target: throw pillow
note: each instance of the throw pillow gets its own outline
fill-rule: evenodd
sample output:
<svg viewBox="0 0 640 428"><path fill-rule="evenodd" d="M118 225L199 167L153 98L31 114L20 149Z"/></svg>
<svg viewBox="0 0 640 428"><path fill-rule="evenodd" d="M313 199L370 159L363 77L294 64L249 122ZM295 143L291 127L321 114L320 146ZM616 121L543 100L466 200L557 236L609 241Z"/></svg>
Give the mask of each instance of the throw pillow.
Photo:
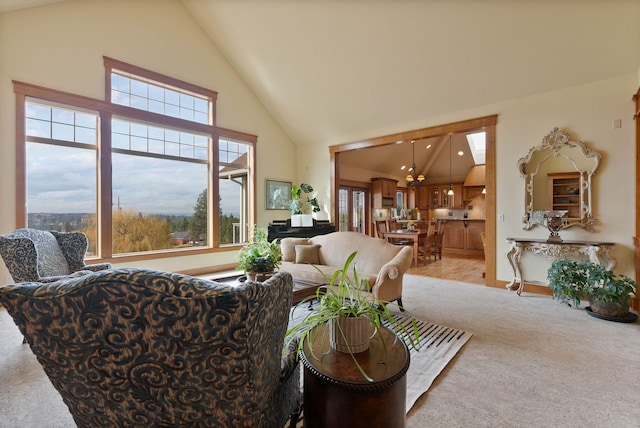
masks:
<svg viewBox="0 0 640 428"><path fill-rule="evenodd" d="M68 275L70 271L68 264L56 239L51 233L44 231L38 231L33 238L35 248L38 255L38 272L41 277L48 277L53 276Z"/></svg>
<svg viewBox="0 0 640 428"><path fill-rule="evenodd" d="M308 243L308 238L283 238L281 241L281 245L282 261L295 262L296 258L295 245L303 245Z"/></svg>
<svg viewBox="0 0 640 428"><path fill-rule="evenodd" d="M295 245L295 252L296 256L295 263L300 264L320 264L319 259L319 245Z"/></svg>

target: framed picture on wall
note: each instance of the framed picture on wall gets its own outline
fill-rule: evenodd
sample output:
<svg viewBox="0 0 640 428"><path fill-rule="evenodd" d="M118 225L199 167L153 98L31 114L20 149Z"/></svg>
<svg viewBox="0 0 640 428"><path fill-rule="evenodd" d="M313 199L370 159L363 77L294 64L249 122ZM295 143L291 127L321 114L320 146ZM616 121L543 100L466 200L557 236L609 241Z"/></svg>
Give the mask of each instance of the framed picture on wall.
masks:
<svg viewBox="0 0 640 428"><path fill-rule="evenodd" d="M266 179L266 210L289 210L290 208L292 182L287 182Z"/></svg>

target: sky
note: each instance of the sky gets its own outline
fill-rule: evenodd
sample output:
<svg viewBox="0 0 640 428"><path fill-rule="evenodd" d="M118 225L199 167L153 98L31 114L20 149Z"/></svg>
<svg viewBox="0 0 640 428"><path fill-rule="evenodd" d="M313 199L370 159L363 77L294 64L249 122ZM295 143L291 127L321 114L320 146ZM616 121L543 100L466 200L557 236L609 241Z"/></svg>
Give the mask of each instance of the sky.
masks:
<svg viewBox="0 0 640 428"><path fill-rule="evenodd" d="M119 202L121 208L147 214L184 214L191 215L199 194L207 187L207 165L136 156L114 154L113 167L113 203L115 208ZM96 211L96 153L92 150L29 143L27 151L28 212L67 213L92 213ZM240 203L239 185L221 179L220 186L222 214L238 214Z"/></svg>

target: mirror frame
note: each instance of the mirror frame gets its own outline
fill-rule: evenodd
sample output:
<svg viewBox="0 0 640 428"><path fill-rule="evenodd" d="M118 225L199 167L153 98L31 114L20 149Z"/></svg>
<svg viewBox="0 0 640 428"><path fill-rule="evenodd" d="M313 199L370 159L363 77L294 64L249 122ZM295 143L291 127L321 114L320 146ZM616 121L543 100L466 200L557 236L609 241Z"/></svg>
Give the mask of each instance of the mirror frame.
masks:
<svg viewBox="0 0 640 428"><path fill-rule="evenodd" d="M561 229L577 226L593 233L595 222L592 209L592 177L597 171L601 157L601 153L590 149L581 141L574 141L568 133L555 128L543 138L541 145L532 147L527 155L519 159L517 166L521 176L525 181L525 212L522 218L522 228L527 231L535 226L545 226L533 220L534 178L541 164L551 157L563 157L572 163L576 171L582 174L580 190L581 214L580 220L572 222L563 221ZM588 160L592 158L593 166L590 170L581 170L575 159L561 153L562 149L574 149L579 149L575 156L580 155ZM526 170L534 155L549 149L549 155L540 161L532 173L527 174Z"/></svg>

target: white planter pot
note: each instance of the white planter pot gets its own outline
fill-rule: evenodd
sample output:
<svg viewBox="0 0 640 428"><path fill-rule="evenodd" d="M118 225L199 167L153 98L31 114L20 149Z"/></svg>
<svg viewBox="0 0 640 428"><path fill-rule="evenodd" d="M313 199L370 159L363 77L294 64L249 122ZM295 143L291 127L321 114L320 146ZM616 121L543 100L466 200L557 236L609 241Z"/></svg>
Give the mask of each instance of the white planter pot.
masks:
<svg viewBox="0 0 640 428"><path fill-rule="evenodd" d="M291 227L313 227L313 216L310 214L298 214L296 215L292 215L291 218Z"/></svg>
<svg viewBox="0 0 640 428"><path fill-rule="evenodd" d="M347 353L358 353L366 351L369 347L370 343L370 339L373 332L373 328L370 323L369 319L365 317L343 317L336 319L332 319L329 326L331 347L337 351Z"/></svg>

